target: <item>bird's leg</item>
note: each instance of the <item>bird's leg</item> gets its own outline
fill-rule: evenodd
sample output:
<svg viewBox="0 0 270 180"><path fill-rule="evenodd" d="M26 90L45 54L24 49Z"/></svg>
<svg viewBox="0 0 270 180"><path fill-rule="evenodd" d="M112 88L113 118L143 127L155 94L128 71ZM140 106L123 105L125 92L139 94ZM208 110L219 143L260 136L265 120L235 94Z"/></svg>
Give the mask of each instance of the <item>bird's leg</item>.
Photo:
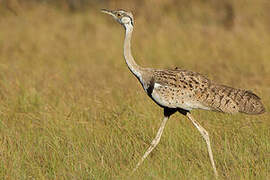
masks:
<svg viewBox="0 0 270 180"><path fill-rule="evenodd" d="M193 118L189 112L187 113L187 117L191 120L193 124L199 131L203 137L206 142L209 155L210 159L215 175L216 179L218 176L218 175L215 164L213 157L212 150L211 148L209 136L207 131Z"/></svg>
<svg viewBox="0 0 270 180"><path fill-rule="evenodd" d="M136 171L137 168L141 165L144 160L151 152L157 145L159 142L165 126L171 114L172 114L176 111L174 110L168 109L164 109L164 118L158 131L156 135L156 136L151 143L150 147L147 150L143 156L137 164L135 168L133 169L132 173Z"/></svg>
<svg viewBox="0 0 270 180"><path fill-rule="evenodd" d="M157 145L159 142L164 129L166 123L169 118L170 117L164 117L164 118L158 131L156 135L156 136L151 143L150 147L147 150L143 156L137 164L136 166L133 170L133 172L135 172L137 168L141 165L144 160L151 152Z"/></svg>

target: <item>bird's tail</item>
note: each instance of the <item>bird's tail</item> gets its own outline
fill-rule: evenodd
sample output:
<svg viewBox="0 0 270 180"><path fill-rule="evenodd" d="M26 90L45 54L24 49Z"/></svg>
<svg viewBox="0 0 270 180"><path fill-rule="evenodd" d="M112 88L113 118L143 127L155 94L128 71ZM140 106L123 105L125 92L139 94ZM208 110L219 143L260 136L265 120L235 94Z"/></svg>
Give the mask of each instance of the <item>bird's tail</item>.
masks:
<svg viewBox="0 0 270 180"><path fill-rule="evenodd" d="M242 98L238 100L240 101L238 102L239 106L239 112L249 114L261 114L265 112L265 109L261 101L260 97L257 96L257 95L250 91L247 91L243 90Z"/></svg>
<svg viewBox="0 0 270 180"><path fill-rule="evenodd" d="M211 97L206 99L207 102L213 110L215 110L227 113L235 113L237 112L249 114L261 114L265 112L265 109L262 103L260 98L257 95L250 91L232 88L233 87L229 87L222 85L213 84L210 86L209 97Z"/></svg>

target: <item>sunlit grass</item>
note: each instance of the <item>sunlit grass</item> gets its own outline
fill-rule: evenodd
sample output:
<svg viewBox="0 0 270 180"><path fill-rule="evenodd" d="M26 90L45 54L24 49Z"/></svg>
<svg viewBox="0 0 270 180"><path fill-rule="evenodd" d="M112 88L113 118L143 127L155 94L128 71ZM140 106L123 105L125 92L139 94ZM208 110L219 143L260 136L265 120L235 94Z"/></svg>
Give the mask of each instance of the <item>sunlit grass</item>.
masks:
<svg viewBox="0 0 270 180"><path fill-rule="evenodd" d="M151 142L161 122L162 110L153 103L142 90L141 86L128 70L122 56L122 49L124 30L110 18L93 11L71 14L43 6L24 13L23 18L10 15L0 19L0 27L0 137L0 178L7 179L126 179ZM258 26L242 26L240 21L230 32L217 25L205 26L199 23L182 23L174 13L158 21L148 21L142 14L136 17L133 41L133 53L140 65L158 68L172 68L176 66L205 74L213 80L228 85L251 90L260 96L268 111L270 100L269 90L270 84L270 36L266 27L261 21L257 22ZM270 179L270 123L269 112L259 116L249 116L240 114L232 115L202 111L194 111L194 116L209 132L217 168L222 179ZM205 144L198 132L187 119L179 114L174 114L168 123L159 145L131 178L136 179L214 179Z"/></svg>

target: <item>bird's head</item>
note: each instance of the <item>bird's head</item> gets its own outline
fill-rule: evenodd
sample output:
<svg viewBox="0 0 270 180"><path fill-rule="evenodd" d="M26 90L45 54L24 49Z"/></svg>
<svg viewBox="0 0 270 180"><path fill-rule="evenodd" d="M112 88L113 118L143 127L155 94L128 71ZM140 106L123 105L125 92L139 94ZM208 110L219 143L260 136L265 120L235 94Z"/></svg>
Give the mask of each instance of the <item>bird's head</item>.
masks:
<svg viewBox="0 0 270 180"><path fill-rule="evenodd" d="M102 8L101 12L108 14L112 16L113 16L114 19L126 28L126 27L131 26L133 27L133 16L131 12L128 12L124 10L114 10L116 11L103 9Z"/></svg>

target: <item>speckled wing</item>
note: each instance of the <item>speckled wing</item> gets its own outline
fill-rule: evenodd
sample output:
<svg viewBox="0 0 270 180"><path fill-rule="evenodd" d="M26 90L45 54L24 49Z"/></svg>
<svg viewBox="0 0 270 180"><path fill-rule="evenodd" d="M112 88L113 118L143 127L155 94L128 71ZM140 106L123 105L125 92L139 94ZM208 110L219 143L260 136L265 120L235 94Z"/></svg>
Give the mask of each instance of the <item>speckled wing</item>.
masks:
<svg viewBox="0 0 270 180"><path fill-rule="evenodd" d="M154 74L152 98L156 101L159 105L172 108L181 108L186 110L199 109L204 109L209 110L211 109L201 102L197 97L198 92L202 92L209 84L209 80L200 74L184 70L176 69L174 70L155 70Z"/></svg>
<svg viewBox="0 0 270 180"><path fill-rule="evenodd" d="M217 84L212 82L204 76L198 73L190 71L178 69L173 70L154 70L153 80L151 81L153 89L152 88L151 96L158 104L165 107L176 108L181 108L186 110L199 109L211 110L228 113L233 113L240 112L250 114L259 114L265 111L259 97L250 91L243 90Z"/></svg>

